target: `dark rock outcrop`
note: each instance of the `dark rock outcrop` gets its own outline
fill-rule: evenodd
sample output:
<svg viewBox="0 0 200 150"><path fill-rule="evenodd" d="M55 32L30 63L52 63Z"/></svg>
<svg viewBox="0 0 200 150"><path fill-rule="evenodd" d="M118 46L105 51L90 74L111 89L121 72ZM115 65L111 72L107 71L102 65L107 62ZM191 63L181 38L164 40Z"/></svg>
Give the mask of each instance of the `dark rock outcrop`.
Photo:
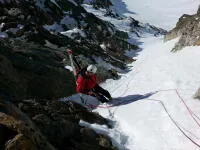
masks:
<svg viewBox="0 0 200 150"><path fill-rule="evenodd" d="M5 150L15 150L13 149L18 150L36 150L38 149L32 141L32 140L28 138L22 134L17 134L14 138L8 141L5 145Z"/></svg>
<svg viewBox="0 0 200 150"><path fill-rule="evenodd" d="M104 124L105 125L110 126L108 120L107 120L99 115L89 112L87 109L80 105L69 101L65 103L60 101L38 100L25 100L15 104L10 103L5 101L0 101L0 132L0 141L0 147L4 148L9 150L18 148L26 150L30 149L33 150L53 150L57 149L62 150L66 149L81 150L91 150L96 149L103 150L112 150L117 149L113 147L111 142L109 138L103 135L98 134L90 128L79 126L79 121L82 120L92 123Z"/></svg>
<svg viewBox="0 0 200 150"><path fill-rule="evenodd" d="M52 51L52 52L45 48L40 47L36 45L32 46L28 44L20 45L14 44L16 45L8 46L8 41L2 40L0 42L0 85L0 96L12 100L19 100L33 97L36 98L48 98L50 99L63 97L75 93L75 84L73 75L63 67L59 60L62 58L57 57L56 53Z"/></svg>
<svg viewBox="0 0 200 150"><path fill-rule="evenodd" d="M129 43L127 33L117 30L111 23L101 20L94 15L87 12L81 5L83 1L76 1L59 0L55 2L46 0L40 1L13 0L11 1L1 1L0 10L0 21L1 25L0 29L7 37L0 40L1 47L0 56L1 66L0 70L1 74L0 85L0 96L5 98L19 100L17 99L36 98L46 98L48 99L67 96L75 92L74 91L75 83L71 73L63 69L65 65L70 65L69 60L66 54L66 49L72 49L74 54L80 62L80 64L84 67L90 63L97 64L100 69L98 71L100 82L108 78L118 78L117 70L124 69L126 68L126 64L134 61L133 59L125 55L125 50L134 50L138 49L138 46ZM80 34L73 34L73 38L64 34L60 31L67 31L75 28L79 29L86 36L84 37ZM112 4L109 0L104 2L96 0L92 2L96 6L109 8ZM107 63L112 64L113 68L109 69L109 70L100 65L95 59L95 58L99 57ZM101 44L106 45L106 49L102 49Z"/></svg>
<svg viewBox="0 0 200 150"><path fill-rule="evenodd" d="M200 87L196 92L194 96L194 98L199 99L200 101Z"/></svg>
<svg viewBox="0 0 200 150"><path fill-rule="evenodd" d="M111 4L110 0L103 0L105 1L99 0L94 0L91 2L94 8L102 8L109 9L110 6L112 6L112 2Z"/></svg>

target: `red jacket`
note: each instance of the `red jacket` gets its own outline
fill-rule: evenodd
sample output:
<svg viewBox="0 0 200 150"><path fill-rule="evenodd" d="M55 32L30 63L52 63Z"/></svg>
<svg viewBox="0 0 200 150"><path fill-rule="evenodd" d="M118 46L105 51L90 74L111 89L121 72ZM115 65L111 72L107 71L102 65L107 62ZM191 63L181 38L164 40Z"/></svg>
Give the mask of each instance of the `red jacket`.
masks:
<svg viewBox="0 0 200 150"><path fill-rule="evenodd" d="M86 76L85 74L83 75L84 74L79 74L76 81L76 91L80 93L88 94L88 92L94 88L97 84L96 79L96 74L94 74L90 76Z"/></svg>

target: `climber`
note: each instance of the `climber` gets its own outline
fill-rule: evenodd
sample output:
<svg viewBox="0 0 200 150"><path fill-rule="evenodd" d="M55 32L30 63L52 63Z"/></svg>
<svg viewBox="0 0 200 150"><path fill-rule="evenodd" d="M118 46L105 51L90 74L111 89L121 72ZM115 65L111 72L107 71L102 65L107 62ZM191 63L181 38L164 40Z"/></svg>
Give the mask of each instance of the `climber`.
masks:
<svg viewBox="0 0 200 150"><path fill-rule="evenodd" d="M96 79L97 78L96 75L97 67L95 65L91 64L86 68L81 69L77 75L76 84L76 90L77 92L93 96L97 98L98 100L102 102L102 103L107 102L112 99L112 98L109 92L98 85Z"/></svg>

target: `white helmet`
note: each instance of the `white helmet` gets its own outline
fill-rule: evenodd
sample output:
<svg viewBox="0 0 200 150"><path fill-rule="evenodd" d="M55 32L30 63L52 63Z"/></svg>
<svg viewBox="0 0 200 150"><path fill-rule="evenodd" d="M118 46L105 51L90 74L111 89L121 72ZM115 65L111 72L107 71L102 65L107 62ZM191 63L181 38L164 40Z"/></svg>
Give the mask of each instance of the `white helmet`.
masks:
<svg viewBox="0 0 200 150"><path fill-rule="evenodd" d="M87 67L87 71L92 73L96 73L97 69L98 68L94 65L90 65Z"/></svg>

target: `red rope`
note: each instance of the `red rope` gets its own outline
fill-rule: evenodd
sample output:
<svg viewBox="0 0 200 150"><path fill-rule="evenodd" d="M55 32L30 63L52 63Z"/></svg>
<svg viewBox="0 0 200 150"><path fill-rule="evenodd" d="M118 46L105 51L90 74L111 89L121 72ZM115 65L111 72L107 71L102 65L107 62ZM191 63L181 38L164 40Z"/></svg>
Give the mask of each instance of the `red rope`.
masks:
<svg viewBox="0 0 200 150"><path fill-rule="evenodd" d="M154 92L156 93L170 91L175 91L175 92L178 96L180 100L181 100L188 111L190 115L200 128L200 124L197 120L197 119L200 120L200 119L190 108L186 103L182 97L181 96L177 89L167 89L165 90L159 90ZM130 101L134 101L132 100L137 99L142 96L139 96L133 99L127 100L123 102L115 103L117 104L105 106L99 105L88 104L87 106L92 109L99 108L109 108L117 106L121 104L124 104Z"/></svg>
<svg viewBox="0 0 200 150"><path fill-rule="evenodd" d="M200 128L200 125L198 121L197 121L193 115L195 115L196 117L196 115L189 107L184 100L180 95L178 91L176 89L175 92L176 92L178 96L181 100L187 109L189 113L193 119L198 125Z"/></svg>
<svg viewBox="0 0 200 150"><path fill-rule="evenodd" d="M162 101L160 100L153 99L149 99L147 100L155 101L159 102L163 107L165 111L171 120L175 125L182 133L185 137L186 137L194 144L200 148L200 145L190 138L183 130L182 128L181 130L181 128L178 124L173 118L168 111L166 107Z"/></svg>
<svg viewBox="0 0 200 150"><path fill-rule="evenodd" d="M200 122L200 119L190 108L186 103L185 101L181 96L177 89L168 89L166 90L160 90L156 92L160 92L171 91L175 91L175 92L178 96L179 98L183 103L186 108L193 119L197 124L200 128L200 124L197 120L197 118Z"/></svg>
<svg viewBox="0 0 200 150"><path fill-rule="evenodd" d="M153 99L149 99L149 100L154 101L156 101L160 103L163 107L165 111L168 115L171 120L175 125L182 133L185 137L186 137L194 144L200 148L200 145L190 138L183 130L173 118L168 111L166 107L162 101L160 100ZM165 90L159 90L154 93L169 91L175 91L179 98L183 103L184 105L187 109L189 113L194 120L198 125L200 128L200 125L196 119L195 118L195 117L199 119L200 119L189 107L179 93L177 89L169 89ZM131 100L126 101L128 100L124 101L126 102L120 102L114 105L104 106L98 105L100 106L90 105L92 104L86 106L89 106L87 107L94 108L110 108L116 106L120 104L126 103ZM132 102L134 99L131 99ZM137 98L139 97L135 98L136 99L139 99Z"/></svg>

